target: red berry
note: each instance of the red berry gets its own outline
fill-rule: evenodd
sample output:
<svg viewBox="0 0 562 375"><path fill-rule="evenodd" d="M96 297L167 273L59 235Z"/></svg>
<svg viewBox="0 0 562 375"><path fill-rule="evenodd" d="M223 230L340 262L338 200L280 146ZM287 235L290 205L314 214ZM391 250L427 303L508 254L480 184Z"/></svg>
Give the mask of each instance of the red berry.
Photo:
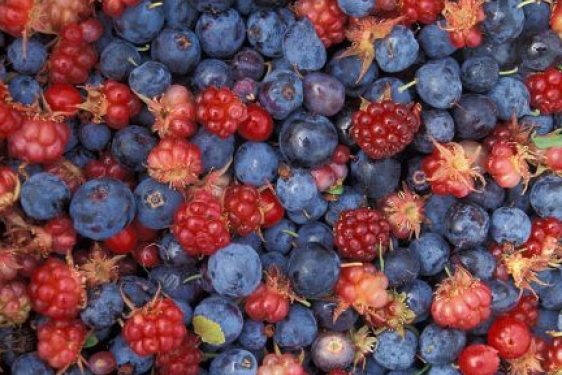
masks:
<svg viewBox="0 0 562 375"><path fill-rule="evenodd" d="M458 267L454 275L444 280L437 288L431 310L433 318L438 325L445 327L449 327L464 330L469 330L477 326L488 319L491 314L491 310L492 294L489 288L482 282L473 278L471 274L462 267Z"/></svg>
<svg viewBox="0 0 562 375"><path fill-rule="evenodd" d="M140 356L149 356L155 354L163 354L179 347L182 343L187 333L183 320L183 313L173 300L169 298L157 297L139 310L134 311L130 318L126 321L122 331L125 339L131 348L133 352Z"/></svg>
<svg viewBox="0 0 562 375"><path fill-rule="evenodd" d="M69 161L64 159L59 159L58 161L52 164L45 166L45 172L53 174L59 177L65 183L72 193L76 192L79 187L86 182L86 178L83 172L83 170Z"/></svg>
<svg viewBox="0 0 562 375"><path fill-rule="evenodd" d="M402 0L400 8L401 13L404 18L404 22L408 24L419 22L423 24L431 24L437 20L444 8L444 0Z"/></svg>
<svg viewBox="0 0 562 375"><path fill-rule="evenodd" d="M562 369L562 338L555 338L555 339L548 349L546 359L547 371L552 371L555 375L558 370Z"/></svg>
<svg viewBox="0 0 562 375"><path fill-rule="evenodd" d="M155 119L153 127L153 131L158 132L159 136L163 138L168 136L182 138L188 138L195 134L197 130L195 101L190 91L182 85L173 85L157 100L152 100L148 98L143 98L147 103L150 112L154 115Z"/></svg>
<svg viewBox="0 0 562 375"><path fill-rule="evenodd" d="M312 23L319 37L327 48L331 45L341 43L345 38L345 28L347 21L347 15L341 11L337 4L337 0L298 0L295 4L295 12L298 17L307 17Z"/></svg>
<svg viewBox="0 0 562 375"><path fill-rule="evenodd" d="M76 88L69 84L63 83L55 83L48 88L44 93L44 97L53 112L62 112L73 116L78 110L77 106L81 104L82 100L80 93Z"/></svg>
<svg viewBox="0 0 562 375"><path fill-rule="evenodd" d="M16 280L5 283L7 284L0 284L0 326L8 326L24 324L28 318L31 307L31 303L26 289L26 285L20 281Z"/></svg>
<svg viewBox="0 0 562 375"><path fill-rule="evenodd" d="M558 174L562 173L562 147L552 147L545 150L544 155L544 162L548 169L553 172Z"/></svg>
<svg viewBox="0 0 562 375"><path fill-rule="evenodd" d="M225 213L222 208L221 202L210 193L204 190L200 190L193 193L193 196L176 211L171 231L178 240L187 254L193 256L210 255L214 254L217 250L226 246L230 243L230 235L228 231L228 226Z"/></svg>
<svg viewBox="0 0 562 375"><path fill-rule="evenodd" d="M140 241L145 242L151 242L157 238L159 233L159 230L148 228L143 226L138 220L139 219L135 219L132 224L134 227Z"/></svg>
<svg viewBox="0 0 562 375"><path fill-rule="evenodd" d="M529 90L531 98L531 105L539 110L544 115L550 115L558 112L562 112L562 71L561 71L555 67L551 67L543 72L532 74L526 79L526 85Z"/></svg>
<svg viewBox="0 0 562 375"><path fill-rule="evenodd" d="M403 190L397 193L393 193L382 200L380 205L381 209L389 223L393 234L396 238L403 239L411 238L414 234L417 238L420 233L422 225L425 219L424 204L425 200L416 194L410 191L406 185Z"/></svg>
<svg viewBox="0 0 562 375"><path fill-rule="evenodd" d="M248 115L246 106L238 97L238 96L229 89L224 87L220 88L210 86L203 91L198 95L196 100L197 106L197 119L202 124L212 133L224 139L234 134L237 130L240 124L247 119Z"/></svg>
<svg viewBox="0 0 562 375"><path fill-rule="evenodd" d="M11 169L7 167L0 167L0 213L5 210L12 206L19 198L21 190L21 182L19 177L16 172Z"/></svg>
<svg viewBox="0 0 562 375"><path fill-rule="evenodd" d="M80 26L82 34L82 39L87 43L93 43L97 41L102 37L104 29L103 30L103 25L99 19L91 18L81 23Z"/></svg>
<svg viewBox="0 0 562 375"><path fill-rule="evenodd" d="M288 353L282 354L279 352L275 353L267 354L263 360L262 366L259 367L257 375L308 375L308 373L304 370L300 361L293 355Z"/></svg>
<svg viewBox="0 0 562 375"><path fill-rule="evenodd" d="M553 8L552 11L551 16L550 23L552 30L556 33L562 38L562 7L559 3L555 3Z"/></svg>
<svg viewBox="0 0 562 375"><path fill-rule="evenodd" d="M41 266L34 271L28 288L28 292L32 302L32 308L37 312L50 318L58 320L71 319L77 316L81 309L86 298L86 294L83 277L71 266L59 259L51 257Z"/></svg>
<svg viewBox="0 0 562 375"><path fill-rule="evenodd" d="M142 0L103 0L102 5L103 12L107 15L113 17L119 17L125 9L129 6L134 6L138 4Z"/></svg>
<svg viewBox="0 0 562 375"><path fill-rule="evenodd" d="M18 130L22 126L23 119L20 113L15 109L13 107L1 102L0 103L0 140L4 138L8 138Z"/></svg>
<svg viewBox="0 0 562 375"><path fill-rule="evenodd" d="M525 149L516 145L503 141L499 141L494 143L489 155L486 165L486 169L494 179L501 187L508 188L512 188L516 186L522 181L527 184L531 177L531 173L529 169L528 161L530 157L527 153Z"/></svg>
<svg viewBox="0 0 562 375"><path fill-rule="evenodd" d="M28 23L31 10L35 4L35 0L12 0L0 3L0 29L14 37L21 37L24 30Z"/></svg>
<svg viewBox="0 0 562 375"><path fill-rule="evenodd" d="M47 222L44 227L45 232L49 234L51 238L50 244L53 251L63 255L71 253L77 242L77 234L71 220L68 216L64 215L52 219Z"/></svg>
<svg viewBox="0 0 562 375"><path fill-rule="evenodd" d="M460 353L458 361L459 369L463 375L494 375L499 369L500 361L496 350L489 346L481 344L473 344L468 346Z"/></svg>
<svg viewBox="0 0 562 375"><path fill-rule="evenodd" d="M158 247L156 245L147 243L140 243L133 251L133 256L136 261L144 268L150 268L154 267L159 264L160 260Z"/></svg>
<svg viewBox="0 0 562 375"><path fill-rule="evenodd" d="M138 242L138 238L137 234L133 225L131 224L126 227L118 233L112 237L104 241L104 245L115 254L128 254L137 246Z"/></svg>
<svg viewBox="0 0 562 375"><path fill-rule="evenodd" d="M274 126L272 117L267 110L256 104L247 104L247 111L248 117L238 125L238 133L247 140L255 142L262 142L267 140L272 134Z"/></svg>
<svg viewBox="0 0 562 375"><path fill-rule="evenodd" d="M334 242L339 252L342 257L350 260L366 262L370 262L382 252L384 254L389 247L390 239L390 225L379 211L368 208L361 208L342 212L338 220L334 226Z"/></svg>
<svg viewBox="0 0 562 375"><path fill-rule="evenodd" d="M480 23L486 19L486 15L483 9L484 0L462 0L456 1L450 0L446 0L442 14L446 22L446 28L449 32L451 41L454 46L458 48L468 47L473 48L478 46L482 43L483 37L480 27Z"/></svg>
<svg viewBox="0 0 562 375"><path fill-rule="evenodd" d="M271 189L264 189L259 191L259 195L260 209L263 215L261 226L263 228L268 228L272 227L276 224L281 220L282 220L285 214L285 210L274 191Z"/></svg>
<svg viewBox="0 0 562 375"><path fill-rule="evenodd" d="M64 320L60 321L50 320L40 325L38 329L37 336L38 340L37 351L38 356L45 361L52 367L56 369L62 369L78 361L85 340L87 335L87 327L79 320Z"/></svg>
<svg viewBox="0 0 562 375"><path fill-rule="evenodd" d="M101 351L92 355L88 360L88 368L96 375L108 375L115 371L117 367L117 363L115 358L111 352L107 351Z"/></svg>
<svg viewBox="0 0 562 375"><path fill-rule="evenodd" d="M21 267L15 253L7 248L4 248L3 245L0 245L0 284L10 281L16 278L18 274L18 271Z"/></svg>
<svg viewBox="0 0 562 375"><path fill-rule="evenodd" d="M539 301L537 297L532 294L528 294L521 297L518 302L516 306L507 313L507 315L520 321L527 325L529 327L533 327L537 324L538 320L539 308Z"/></svg>
<svg viewBox="0 0 562 375"><path fill-rule="evenodd" d="M258 229L262 222L262 214L260 210L260 196L258 190L254 186L248 185L236 185L227 187L224 199L224 209L228 216L230 225L239 236L246 236Z"/></svg>
<svg viewBox="0 0 562 375"><path fill-rule="evenodd" d="M198 375L200 369L199 365L203 360L203 354L199 348L200 338L196 335L191 333L187 333L186 337L179 347L171 351L159 355L156 359L156 366L160 375Z"/></svg>
<svg viewBox="0 0 562 375"><path fill-rule="evenodd" d="M530 347L532 336L529 327L522 322L514 318L508 316L504 316L495 320L488 332L488 344L495 348L498 352L499 356L504 359L515 359L524 355Z"/></svg>
<svg viewBox="0 0 562 375"><path fill-rule="evenodd" d="M111 178L122 181L129 185L132 189L135 185L134 176L117 162L117 160L109 153L105 153L101 155L100 159L89 162L84 168L84 172L88 180L90 180L105 177Z"/></svg>
<svg viewBox="0 0 562 375"><path fill-rule="evenodd" d="M366 106L353 114L352 121L352 126L350 132L351 137L368 156L374 159L384 159L395 155L404 150L413 140L420 126L420 118L421 106L411 104L407 105L396 103L389 99L385 99L380 103L370 103Z"/></svg>
<svg viewBox="0 0 562 375"><path fill-rule="evenodd" d="M339 278L334 288L334 292L343 303L348 306L352 306L357 310L362 313L368 310L375 310L384 307L389 301L389 295L387 290L389 283L388 279L384 273L377 271L374 265L370 264L364 264L361 266L352 266L342 268Z"/></svg>
<svg viewBox="0 0 562 375"><path fill-rule="evenodd" d="M70 137L70 131L66 124L57 122L37 119L27 119L23 121L22 127L11 136L8 141L8 149L11 156L20 159L25 162L32 163L46 164L55 162L62 156L65 147Z"/></svg>

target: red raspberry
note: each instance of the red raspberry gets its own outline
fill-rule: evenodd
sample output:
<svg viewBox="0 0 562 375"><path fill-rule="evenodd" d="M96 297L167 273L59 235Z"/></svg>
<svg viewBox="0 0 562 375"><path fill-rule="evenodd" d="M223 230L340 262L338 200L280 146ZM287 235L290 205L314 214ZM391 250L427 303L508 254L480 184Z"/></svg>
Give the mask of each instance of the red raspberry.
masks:
<svg viewBox="0 0 562 375"><path fill-rule="evenodd" d="M482 169L479 165L479 159L483 150L479 148L474 152L468 150L464 144L454 143L441 144L434 142L435 148L432 154L425 157L422 163L422 169L431 185L432 193L440 195L444 195L451 194L459 198L464 197L475 190L475 179L480 179L484 185L485 181L480 173Z"/></svg>
<svg viewBox="0 0 562 375"><path fill-rule="evenodd" d="M217 250L227 246L230 242L230 236L226 216L222 208L221 202L210 193L204 190L199 190L194 192L192 197L177 210L174 216L173 224L171 230L182 246L187 254L193 256L210 255L214 254Z"/></svg>
<svg viewBox="0 0 562 375"><path fill-rule="evenodd" d="M38 3L42 4L41 13L45 19L40 20L46 24L46 28L51 30L51 32L59 32L69 25L74 23L78 23L88 18L93 13L94 9L92 2L80 0L51 0L49 1L43 1ZM47 31L40 28L36 31Z"/></svg>
<svg viewBox="0 0 562 375"><path fill-rule="evenodd" d="M86 182L86 178L83 172L83 170L69 161L64 159L59 159L56 163L45 166L45 172L47 172L58 176L62 180L63 180L73 194L80 186Z"/></svg>
<svg viewBox="0 0 562 375"><path fill-rule="evenodd" d="M18 274L18 270L22 267L21 266L14 252L7 248L5 248L0 244L0 283L5 283L10 281L16 278Z"/></svg>
<svg viewBox="0 0 562 375"><path fill-rule="evenodd" d="M145 268L152 268L156 266L160 263L159 249L155 244L145 243L140 243L132 252L133 257L139 265Z"/></svg>
<svg viewBox="0 0 562 375"><path fill-rule="evenodd" d="M485 284L478 280L473 278L471 274L465 269L461 267L457 267L455 274L444 280L437 288L431 310L433 318L437 324L441 326L464 330L469 330L477 326L488 319L491 313L491 309L492 295L490 290Z"/></svg>
<svg viewBox="0 0 562 375"><path fill-rule="evenodd" d="M543 72L532 74L526 79L526 85L529 91L531 98L531 105L540 111L544 115L550 115L558 112L562 112L562 71L561 71L555 67L551 67Z"/></svg>
<svg viewBox="0 0 562 375"><path fill-rule="evenodd" d="M267 140L271 136L274 127L273 120L269 112L259 105L251 103L247 105L247 109L248 117L238 126L238 133L247 140L255 142L262 142Z"/></svg>
<svg viewBox="0 0 562 375"><path fill-rule="evenodd" d="M309 375L302 366L302 361L296 358L290 353L281 354L277 349L276 353L267 354L263 360L262 367L261 365L258 369L257 375Z"/></svg>
<svg viewBox="0 0 562 375"><path fill-rule="evenodd" d="M158 99L150 99L145 97L141 97L147 104L150 111L155 116L155 122L153 126L153 131L158 132L159 136L163 138L168 136L182 138L188 138L195 134L197 130L195 102L191 92L183 86L179 85L173 85Z"/></svg>
<svg viewBox="0 0 562 375"><path fill-rule="evenodd" d="M538 323L539 303L538 298L532 294L528 294L521 297L518 302L517 305L508 312L507 315L516 319L524 323L529 327L533 327Z"/></svg>
<svg viewBox="0 0 562 375"><path fill-rule="evenodd" d="M49 258L45 263L34 271L28 288L28 292L32 302L32 307L36 312L56 320L72 319L78 315L86 299L86 294L83 277L72 266L57 258Z"/></svg>
<svg viewBox="0 0 562 375"><path fill-rule="evenodd" d="M263 214L263 217L261 225L262 228L268 228L272 227L276 224L281 220L282 220L285 214L285 210L274 191L275 190L269 189L260 189L259 193L260 207Z"/></svg>
<svg viewBox="0 0 562 375"><path fill-rule="evenodd" d="M417 238L420 233L422 225L425 219L425 214L424 207L425 199L410 191L405 184L403 190L397 193L393 193L382 200L380 206L381 210L384 214L390 225L393 234L396 238L403 239L411 238L414 234Z"/></svg>
<svg viewBox="0 0 562 375"><path fill-rule="evenodd" d="M406 326L413 323L417 315L408 307L407 295L404 293L398 293L394 291L389 292L389 301L384 307L375 310L369 309L364 317L370 327L386 329L399 332L403 334Z"/></svg>
<svg viewBox="0 0 562 375"><path fill-rule="evenodd" d="M183 320L183 311L176 305L172 299L158 296L153 300L139 310L135 310L131 316L125 323L123 330L123 335L133 352L140 356L149 356L155 354L164 354L179 347L182 343L187 333Z"/></svg>
<svg viewBox="0 0 562 375"><path fill-rule="evenodd" d="M50 320L40 325L38 329L37 336L38 340L37 351L38 356L45 361L52 367L56 369L63 369L80 360L80 354L88 332L86 326L80 320L62 321L58 321Z"/></svg>
<svg viewBox="0 0 562 375"><path fill-rule="evenodd" d="M446 22L444 29L449 31L451 41L454 46L458 48L468 47L473 48L479 46L482 42L483 38L480 26L480 23L487 18L483 9L483 5L487 0L446 0L442 14Z"/></svg>
<svg viewBox="0 0 562 375"><path fill-rule="evenodd" d="M500 361L496 350L490 346L481 344L471 344L463 349L459 356L458 363L460 371L464 375L494 375L499 371Z"/></svg>
<svg viewBox="0 0 562 375"><path fill-rule="evenodd" d="M19 198L21 191L21 182L19 177L17 173L11 169L7 167L0 167L0 213L5 210L11 207Z"/></svg>
<svg viewBox="0 0 562 375"><path fill-rule="evenodd" d="M362 266L342 267L339 278L333 290L345 307L352 306L361 313L382 308L388 304L389 300L389 295L387 290L389 283L388 279L384 273L377 271L374 265L370 264L363 264Z"/></svg>
<svg viewBox="0 0 562 375"><path fill-rule="evenodd" d="M365 262L369 262L388 249L390 241L390 224L379 211L368 208L361 208L342 212L338 220L334 226L334 242L339 252L342 257L351 260Z"/></svg>
<svg viewBox="0 0 562 375"><path fill-rule="evenodd" d="M420 106L411 104L407 105L396 103L389 99L385 99L380 103L370 103L353 114L352 121L352 126L350 132L351 137L368 156L374 159L381 159L393 156L404 150L413 140L420 126Z"/></svg>
<svg viewBox="0 0 562 375"><path fill-rule="evenodd" d="M199 365L203 360L203 354L199 348L200 340L198 336L188 332L184 340L180 346L172 351L159 355L156 359L156 366L160 375L198 375L200 369Z"/></svg>
<svg viewBox="0 0 562 375"><path fill-rule="evenodd" d="M116 179L124 182L132 188L135 186L134 176L119 164L115 158L109 153L105 153L101 155L100 159L89 162L84 168L84 172L88 180L90 180L105 177Z"/></svg>
<svg viewBox="0 0 562 375"><path fill-rule="evenodd" d="M72 116L77 113L78 107L82 102L82 98L79 91L72 85L65 83L55 83L48 88L44 93L45 99L51 110L55 112L61 112L67 115Z"/></svg>
<svg viewBox="0 0 562 375"><path fill-rule="evenodd" d="M246 106L238 97L238 96L229 89L224 87L220 88L210 86L203 91L198 95L196 100L197 106L197 119L202 124L212 133L224 139L234 134L237 130L240 124L247 119L248 115Z"/></svg>
<svg viewBox="0 0 562 375"><path fill-rule="evenodd" d="M0 326L10 325L22 325L27 319L32 306L26 290L26 285L19 281L15 280L2 285L0 283Z"/></svg>
<svg viewBox="0 0 562 375"><path fill-rule="evenodd" d="M493 147L490 151L486 165L486 169L498 185L505 188L513 188L523 181L526 186L532 176L528 162L532 158L525 148L513 143L509 143L505 141L496 141Z"/></svg>
<svg viewBox="0 0 562 375"><path fill-rule="evenodd" d="M27 163L31 163L46 164L55 162L62 156L65 147L70 137L70 131L66 124L57 122L37 119L27 119L23 121L22 127L11 136L8 140L8 149L11 156L22 160Z"/></svg>
<svg viewBox="0 0 562 375"><path fill-rule="evenodd" d="M555 338L553 342L548 349L546 359L546 371L551 371L548 373L558 374L555 372L562 368L562 338L558 337L559 338Z"/></svg>
<svg viewBox="0 0 562 375"><path fill-rule="evenodd" d="M10 0L0 3L0 29L14 37L21 37L28 23L31 10L35 4L35 0Z"/></svg>
<svg viewBox="0 0 562 375"><path fill-rule="evenodd" d="M103 0L102 5L103 12L107 15L111 17L118 17L124 12L127 7L131 7L137 5L142 0Z"/></svg>
<svg viewBox="0 0 562 375"><path fill-rule="evenodd" d="M444 0L402 0L401 3L400 10L406 24L412 24L418 22L425 24L429 24L433 23L437 20L444 8Z"/></svg>
<svg viewBox="0 0 562 375"><path fill-rule="evenodd" d="M553 217L542 218L538 217L534 219L533 218L531 235L527 241L522 247L527 250L524 252L530 256L536 255L540 257L554 253L559 250L559 242L562 238L562 222Z"/></svg>
<svg viewBox="0 0 562 375"><path fill-rule="evenodd" d="M147 162L149 175L154 179L160 182L168 184L176 188L183 188L199 181L199 177L204 169L202 159L201 151L198 146L189 142L181 138L167 137L160 140L157 146L150 151Z"/></svg>
<svg viewBox="0 0 562 375"><path fill-rule="evenodd" d="M77 234L75 230L71 219L68 216L64 215L52 219L47 222L44 227L45 232L51 237L50 243L52 251L62 254L70 254L77 242Z"/></svg>
<svg viewBox="0 0 562 375"><path fill-rule="evenodd" d="M557 174L562 174L562 147L551 147L542 151L543 157L543 162L547 169Z"/></svg>
<svg viewBox="0 0 562 375"><path fill-rule="evenodd" d="M510 360L518 358L524 355L528 350L531 344L532 336L530 329L526 324L514 318L507 316L497 318L489 329L487 336L488 340L488 344L495 348L501 358Z"/></svg>
<svg viewBox="0 0 562 375"><path fill-rule="evenodd" d="M16 109L9 105L4 103L0 103L0 140L4 138L8 138L18 130L21 126L23 119L20 113Z"/></svg>
<svg viewBox="0 0 562 375"><path fill-rule="evenodd" d="M246 185L236 185L227 187L224 199L224 208L228 216L230 225L237 234L241 236L246 236L258 229L262 222L262 213L260 209L260 196L258 190L254 186Z"/></svg>
<svg viewBox="0 0 562 375"><path fill-rule="evenodd" d="M294 5L295 12L298 17L307 17L312 23L319 37L327 48L335 44L341 43L345 38L345 28L347 21L347 15L338 7L337 0L298 0Z"/></svg>

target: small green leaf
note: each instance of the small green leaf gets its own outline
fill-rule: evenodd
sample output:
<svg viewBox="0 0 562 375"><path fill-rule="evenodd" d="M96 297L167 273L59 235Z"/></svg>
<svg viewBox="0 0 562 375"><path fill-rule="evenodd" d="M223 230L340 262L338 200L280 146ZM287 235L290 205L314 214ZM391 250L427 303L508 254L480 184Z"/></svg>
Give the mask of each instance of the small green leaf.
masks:
<svg viewBox="0 0 562 375"><path fill-rule="evenodd" d="M338 186L334 188L327 191L328 194L335 195L342 195L344 191L344 189L343 185L338 185Z"/></svg>
<svg viewBox="0 0 562 375"><path fill-rule="evenodd" d="M193 325L195 333L200 336L202 341L209 344L214 345L219 345L224 344L226 340L224 333L221 328L219 324L203 316L199 315L193 318Z"/></svg>
<svg viewBox="0 0 562 375"><path fill-rule="evenodd" d="M90 348L96 346L99 342L99 340L95 334L92 334L88 336L84 344L84 348Z"/></svg>
<svg viewBox="0 0 562 375"><path fill-rule="evenodd" d="M536 136L532 137L533 142L537 148L542 149L547 149L555 147L562 147L562 134L552 134L550 135L540 136Z"/></svg>

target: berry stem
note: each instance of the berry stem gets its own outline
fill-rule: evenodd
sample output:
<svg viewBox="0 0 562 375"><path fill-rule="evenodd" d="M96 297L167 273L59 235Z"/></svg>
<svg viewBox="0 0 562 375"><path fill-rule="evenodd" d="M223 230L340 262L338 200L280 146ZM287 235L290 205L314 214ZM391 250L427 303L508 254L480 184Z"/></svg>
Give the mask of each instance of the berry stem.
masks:
<svg viewBox="0 0 562 375"><path fill-rule="evenodd" d="M359 262L354 262L352 263L344 263L340 265L341 268L354 267L358 267L363 266L363 263Z"/></svg>
<svg viewBox="0 0 562 375"><path fill-rule="evenodd" d="M500 71L499 74L501 76L506 76L514 74L518 72L518 67L516 67L510 70L504 71Z"/></svg>
<svg viewBox="0 0 562 375"><path fill-rule="evenodd" d="M150 44L146 44L145 46L139 47L138 46L137 51L141 52L145 52L151 49Z"/></svg>
<svg viewBox="0 0 562 375"><path fill-rule="evenodd" d="M190 282L198 280L203 278L203 275L201 274L195 274L187 278L182 282L185 284L190 283Z"/></svg>
<svg viewBox="0 0 562 375"><path fill-rule="evenodd" d="M283 229L282 232L291 236L295 238L298 238L299 237L298 233L297 233L293 231L291 231L287 229Z"/></svg>
<svg viewBox="0 0 562 375"><path fill-rule="evenodd" d="M431 364L426 364L421 370L414 373L414 375L422 375L429 371L432 366Z"/></svg>
<svg viewBox="0 0 562 375"><path fill-rule="evenodd" d="M403 92L410 88L414 86L418 83L418 79L414 79L414 80L406 84L399 87L398 90L399 92Z"/></svg>
<svg viewBox="0 0 562 375"><path fill-rule="evenodd" d="M517 5L517 8L522 8L526 6L534 3L536 4L540 4L541 0L525 0Z"/></svg>
<svg viewBox="0 0 562 375"><path fill-rule="evenodd" d="M155 2L157 3L153 3L148 6L150 8L148 9L153 9L159 7L163 5L163 2Z"/></svg>

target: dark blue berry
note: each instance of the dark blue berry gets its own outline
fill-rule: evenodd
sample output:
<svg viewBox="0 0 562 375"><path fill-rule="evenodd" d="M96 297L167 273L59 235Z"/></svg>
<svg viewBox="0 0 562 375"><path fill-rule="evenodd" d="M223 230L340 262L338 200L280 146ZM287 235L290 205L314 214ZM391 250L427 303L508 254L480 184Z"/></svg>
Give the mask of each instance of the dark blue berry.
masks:
<svg viewBox="0 0 562 375"><path fill-rule="evenodd" d="M257 372L258 364L254 355L248 351L237 349L230 349L219 354L211 363L209 370L209 375L255 375Z"/></svg>
<svg viewBox="0 0 562 375"><path fill-rule="evenodd" d="M456 360L461 351L466 345L466 335L463 331L452 329L441 328L435 324L429 324L422 332L419 339L420 353L425 361L432 364L448 364Z"/></svg>
<svg viewBox="0 0 562 375"><path fill-rule="evenodd" d="M449 32L443 29L443 28L438 22L433 24L430 24L423 27L419 35L419 43L422 49L429 58L434 59L441 59L453 54L458 49L451 43L450 39Z"/></svg>
<svg viewBox="0 0 562 375"><path fill-rule="evenodd" d="M148 61L133 69L129 75L128 82L131 89L135 92L151 99L160 96L168 89L171 84L171 74L167 67L161 63L154 61Z"/></svg>
<svg viewBox="0 0 562 375"><path fill-rule="evenodd" d="M490 219L488 213L480 207L472 204L456 203L449 208L444 218L446 227L445 236L454 246L462 248L468 248L482 244L486 240L490 223Z"/></svg>
<svg viewBox="0 0 562 375"><path fill-rule="evenodd" d="M460 68L457 62L451 58L446 58L441 60L436 60L428 62L416 71L416 75L417 83L416 87L419 95L425 103L439 109L446 109L452 107L460 99L462 92L462 85L460 77Z"/></svg>
<svg viewBox="0 0 562 375"><path fill-rule="evenodd" d="M468 90L477 93L486 93L494 87L500 78L500 71L499 66L496 60L489 56L476 56L465 59L461 67L461 78L464 85Z"/></svg>
<svg viewBox="0 0 562 375"><path fill-rule="evenodd" d="M519 246L527 241L531 233L531 220L524 211L517 208L506 207L502 207L496 210L495 210L491 218L490 233L494 241L501 244L507 242L514 244L515 246Z"/></svg>
<svg viewBox="0 0 562 375"><path fill-rule="evenodd" d="M233 77L233 73L231 67L222 60L214 59L205 59L198 64L192 76L192 84L196 90L201 91L210 86L221 87L232 87L234 82Z"/></svg>
<svg viewBox="0 0 562 375"><path fill-rule="evenodd" d="M401 286L411 282L419 276L421 267L418 258L407 249L403 248L399 248L388 252L384 257L384 263L381 263L381 269L386 275L389 281L389 284L393 287Z"/></svg>
<svg viewBox="0 0 562 375"><path fill-rule="evenodd" d="M403 335L397 332L387 331L383 332L378 338L379 339L373 354L375 360L383 367L390 370L404 370L409 368L414 362L418 346L418 338L415 333L409 330L405 330Z"/></svg>
<svg viewBox="0 0 562 375"><path fill-rule="evenodd" d="M201 49L199 41L195 33L188 29L176 30L170 28L166 28L152 41L151 50L151 55L152 59L160 62L167 66L171 74L184 75L194 70L199 63L201 58Z"/></svg>
<svg viewBox="0 0 562 375"><path fill-rule="evenodd" d="M192 143L198 146L201 151L201 154L205 173L208 173L209 171L223 168L233 157L234 151L234 135L226 139L223 139L211 133L206 128L201 127L196 135L191 140Z"/></svg>
<svg viewBox="0 0 562 375"><path fill-rule="evenodd" d="M268 143L254 142L246 142L239 147L234 158L234 167L236 178L243 183L259 187L264 185L268 182L273 182L277 175L277 170L279 166L279 160L278 155L272 147Z"/></svg>
<svg viewBox="0 0 562 375"><path fill-rule="evenodd" d="M107 283L89 290L88 293L87 304L86 308L82 311L80 316L83 322L92 327L98 330L100 330L112 327L123 312L125 305L121 295L121 291L118 285L111 283Z"/></svg>
<svg viewBox="0 0 562 375"><path fill-rule="evenodd" d="M23 184L21 192L21 204L25 213L32 218L38 220L49 220L61 214L66 204L70 199L71 193L67 186L58 176L48 173L39 173L32 176L26 181Z"/></svg>
<svg viewBox="0 0 562 375"><path fill-rule="evenodd" d="M361 151L357 154L355 159L351 163L351 175L357 184L359 188L366 192L367 196L372 199L380 199L395 191L399 183L401 171L400 163L394 159L371 160L366 154Z"/></svg>
<svg viewBox="0 0 562 375"><path fill-rule="evenodd" d="M131 72L136 66L141 64L141 57L135 46L125 41L119 39L115 39L104 48L100 57L100 70L103 75L108 78L120 81L125 81Z"/></svg>
<svg viewBox="0 0 562 375"><path fill-rule="evenodd" d="M455 133L455 123L448 111L436 109L430 109L422 112L421 117L423 125L419 132L416 133L413 144L414 147L417 151L425 153L432 153L434 148L433 140L440 143L447 143L453 140Z"/></svg>
<svg viewBox="0 0 562 375"><path fill-rule="evenodd" d="M26 105L31 105L38 101L42 94L42 90L39 84L36 80L31 77L24 75L16 75L10 82L8 87L10 94L15 102L20 103Z"/></svg>
<svg viewBox="0 0 562 375"><path fill-rule="evenodd" d="M497 115L496 108L493 101L486 96L477 94L467 94L462 96L458 102L458 105L453 108L452 113L455 124L456 136L462 139L477 140L487 135L495 128L497 121Z"/></svg>
<svg viewBox="0 0 562 375"><path fill-rule="evenodd" d="M156 181L151 178L146 178L136 188L134 192L137 205L137 218L143 226L152 229L163 229L168 227L172 224L173 216L177 209L183 202L183 196L179 191L172 189L169 185Z"/></svg>
<svg viewBox="0 0 562 375"><path fill-rule="evenodd" d="M211 57L218 58L225 58L234 55L240 48L245 40L246 32L246 28L243 20L238 12L232 8L223 12L217 13L211 13L205 12L198 19L195 30L204 52Z"/></svg>
<svg viewBox="0 0 562 375"><path fill-rule="evenodd" d="M47 60L47 49L41 42L34 38L28 39L25 43L25 54L24 51L24 39L18 38L13 41L7 48L6 55L8 61L13 69L19 73L33 76L41 71Z"/></svg>
<svg viewBox="0 0 562 375"><path fill-rule="evenodd" d="M302 81L297 74L292 71L291 70L275 70L264 78L259 90L259 102L271 115L275 119L282 120L288 117L292 112L303 104L304 97L303 92L303 85Z"/></svg>
<svg viewBox="0 0 562 375"><path fill-rule="evenodd" d="M103 151L111 139L112 134L110 128L105 124L86 123L79 127L78 132L78 138L83 146L87 149L91 151Z"/></svg>
<svg viewBox="0 0 562 375"><path fill-rule="evenodd" d="M402 71L408 68L417 60L419 52L419 45L413 33L410 29L403 26L396 26L386 38L375 40L375 58L381 70L388 73L393 73Z"/></svg>
<svg viewBox="0 0 562 375"><path fill-rule="evenodd" d="M140 172L146 170L146 162L149 152L155 147L157 143L156 139L147 128L134 125L130 125L125 128L117 132L114 137L112 142L111 149L112 153L120 164L131 171Z"/></svg>
<svg viewBox="0 0 562 375"><path fill-rule="evenodd" d="M311 310L298 304L293 304L290 308L289 312L286 318L275 325L274 342L283 348L290 349L299 349L311 345L316 337L318 332L317 322Z"/></svg>
<svg viewBox="0 0 562 375"><path fill-rule="evenodd" d="M310 20L305 17L289 25L283 37L282 49L285 59L301 71L314 71L319 70L325 65L327 58L327 54L324 45L317 34Z"/></svg>
<svg viewBox="0 0 562 375"><path fill-rule="evenodd" d="M437 274L443 270L449 258L450 252L449 245L443 237L436 233L424 233L423 235L411 242L409 249L418 260L420 264L420 275L425 276L432 276Z"/></svg>
<svg viewBox="0 0 562 375"><path fill-rule="evenodd" d="M150 42L156 37L164 25L165 21L164 11L161 6L153 6L152 0L142 0L138 5L131 7L127 7L123 13L119 17L115 18L113 23L116 33L124 39L132 43L142 45Z"/></svg>

